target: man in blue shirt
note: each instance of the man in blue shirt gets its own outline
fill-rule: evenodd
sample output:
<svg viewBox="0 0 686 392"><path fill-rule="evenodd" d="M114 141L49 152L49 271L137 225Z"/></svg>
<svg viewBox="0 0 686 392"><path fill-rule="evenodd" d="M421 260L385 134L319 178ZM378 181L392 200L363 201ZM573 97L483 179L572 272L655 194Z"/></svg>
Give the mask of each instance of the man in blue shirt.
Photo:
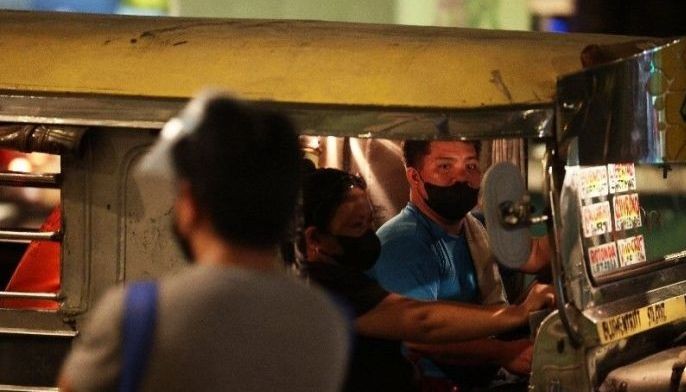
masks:
<svg viewBox="0 0 686 392"><path fill-rule="evenodd" d="M384 224L377 232L383 245L381 255L371 273L385 289L420 300L452 300L482 305L502 304L507 301L497 265L489 249L484 226L468 212L477 205L481 174L478 158L481 143L456 141L405 141L403 145L403 155L410 192L410 202L399 214ZM434 347L426 345L412 345L413 349L435 360L421 359L419 365L426 378L452 378L465 390L476 384L462 365L492 364L501 366L515 373L527 374L530 370L532 347L529 340L501 341L494 338ZM523 270L534 271L541 267L545 261L546 252L541 247L545 242L539 241L533 248L532 257ZM457 366L444 366L446 362Z"/></svg>

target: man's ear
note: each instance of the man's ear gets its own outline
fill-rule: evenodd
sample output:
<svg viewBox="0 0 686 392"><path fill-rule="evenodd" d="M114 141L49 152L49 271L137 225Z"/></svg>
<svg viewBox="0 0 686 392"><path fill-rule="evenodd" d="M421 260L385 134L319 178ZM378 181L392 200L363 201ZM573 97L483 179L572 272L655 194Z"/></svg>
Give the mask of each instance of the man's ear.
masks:
<svg viewBox="0 0 686 392"><path fill-rule="evenodd" d="M199 212L197 203L192 195L190 183L185 180L180 180L178 186L178 192L174 207L175 211L175 216L177 227L181 234L187 235L197 225L199 217Z"/></svg>
<svg viewBox="0 0 686 392"><path fill-rule="evenodd" d="M405 168L406 178L407 180L409 185L413 188L419 187L421 180L418 170L412 167L407 167Z"/></svg>

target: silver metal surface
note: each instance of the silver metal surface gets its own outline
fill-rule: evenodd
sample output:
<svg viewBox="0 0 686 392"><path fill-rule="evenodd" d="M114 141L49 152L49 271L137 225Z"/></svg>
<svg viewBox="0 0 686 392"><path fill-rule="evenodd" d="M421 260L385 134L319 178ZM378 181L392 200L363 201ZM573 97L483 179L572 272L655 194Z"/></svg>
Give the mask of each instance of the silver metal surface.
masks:
<svg viewBox="0 0 686 392"><path fill-rule="evenodd" d="M34 152L39 152L55 154L78 153L82 138L86 131L86 128L81 127L58 125L49 125L51 126L30 124L26 125L18 124L0 124L0 147L29 153Z"/></svg>
<svg viewBox="0 0 686 392"><path fill-rule="evenodd" d="M15 299L37 299L56 300L60 298L60 294L55 293L25 292L0 291L0 298Z"/></svg>
<svg viewBox="0 0 686 392"><path fill-rule="evenodd" d="M683 81L686 76L686 61L680 52L686 45L686 39L648 50L634 56L563 77L558 80L558 113L561 125L558 135L563 145L578 137L579 165L593 165L617 162L656 163L675 161L683 161L685 156L686 138L682 134L686 120L678 115L679 105L686 102Z"/></svg>
<svg viewBox="0 0 686 392"><path fill-rule="evenodd" d="M562 234L559 231L562 226L562 219L566 218L560 214L561 209L560 207L561 203L558 191L558 174L555 167L556 162L550 158L557 152L552 150L546 160L546 187L548 190L548 205L550 206L551 218L548 222L548 228L552 235L551 252L552 256L550 261L554 287L555 291L556 304L560 321L566 332L571 345L575 348L581 347L583 343L583 336L579 331L579 327L573 323L567 312L567 305L570 301L567 291L568 289L565 280L565 261L560 248L566 244L559 240Z"/></svg>
<svg viewBox="0 0 686 392"><path fill-rule="evenodd" d="M59 389L55 387L40 387L8 385L0 384L0 392L59 392Z"/></svg>
<svg viewBox="0 0 686 392"><path fill-rule="evenodd" d="M19 172L5 171L0 173L0 186L30 187L43 188L59 188L60 184L60 174L52 173L29 173Z"/></svg>
<svg viewBox="0 0 686 392"><path fill-rule="evenodd" d="M369 137L392 139L464 139L516 137L539 138L552 136L554 109L552 105L533 104L528 106L486 107L474 110L458 110L447 108L427 108L420 110L400 107L344 106L346 107L304 105L268 102L261 102L257 104L284 111L293 119L299 132L306 135L330 136ZM148 99L143 102L140 98L113 96L97 96L77 95L55 96L20 95L14 94L0 94L0 121L35 124L62 124L139 129L161 129L165 122L183 107L185 100L177 99Z"/></svg>
<svg viewBox="0 0 686 392"><path fill-rule="evenodd" d="M72 338L78 336L78 332L73 330L39 330L31 329L9 328L0 328L0 334L9 335L16 335L39 336L61 337Z"/></svg>
<svg viewBox="0 0 686 392"><path fill-rule="evenodd" d="M61 291L63 298L61 311L74 317L79 321L96 300L112 285L134 279L148 279L177 271L187 264L176 246L171 232L172 222L172 201L162 197L162 193L152 183L139 186L132 176L134 167L156 138L158 133L128 128L94 128L84 143L82 156L67 156L62 159L63 184L62 189L62 201L64 232L62 247L63 263Z"/></svg>
<svg viewBox="0 0 686 392"><path fill-rule="evenodd" d="M0 240L33 240L56 241L60 241L63 234L59 231L42 232L40 231L30 231L8 230L0 230Z"/></svg>

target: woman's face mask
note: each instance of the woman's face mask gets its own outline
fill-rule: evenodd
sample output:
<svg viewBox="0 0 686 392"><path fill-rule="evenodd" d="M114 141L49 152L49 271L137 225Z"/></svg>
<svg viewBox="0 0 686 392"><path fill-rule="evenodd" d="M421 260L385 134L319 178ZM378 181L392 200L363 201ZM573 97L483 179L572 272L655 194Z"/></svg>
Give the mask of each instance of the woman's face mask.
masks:
<svg viewBox="0 0 686 392"><path fill-rule="evenodd" d="M467 182L457 182L449 186L440 186L424 182L424 186L427 194L425 201L429 207L439 215L448 221L454 222L463 218L469 211L475 207L478 201L478 197L479 189L470 187Z"/></svg>
<svg viewBox="0 0 686 392"><path fill-rule="evenodd" d="M358 237L338 235L334 236L337 240L342 250L342 254L333 256L336 261L340 264L355 270L365 271L371 268L377 260L381 251L381 246L379 238L373 230L369 229L365 233Z"/></svg>

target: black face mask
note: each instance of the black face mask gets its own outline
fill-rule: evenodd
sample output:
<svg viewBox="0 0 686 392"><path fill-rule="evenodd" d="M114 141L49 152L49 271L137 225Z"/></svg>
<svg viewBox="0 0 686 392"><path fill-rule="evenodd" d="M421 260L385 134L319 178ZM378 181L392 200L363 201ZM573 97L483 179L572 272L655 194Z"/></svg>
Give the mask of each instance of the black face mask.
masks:
<svg viewBox="0 0 686 392"><path fill-rule="evenodd" d="M478 197L479 189L470 187L466 182L457 182L450 186L440 186L424 182L424 186L426 190L428 197L425 201L430 208L439 215L448 221L454 222L463 218L469 211L475 207L478 201Z"/></svg>
<svg viewBox="0 0 686 392"><path fill-rule="evenodd" d="M346 236L335 236L343 250L343 254L334 257L338 263L350 268L361 271L365 271L371 268L376 262L380 254L381 248L380 240L373 230L370 229L362 235L358 237Z"/></svg>

